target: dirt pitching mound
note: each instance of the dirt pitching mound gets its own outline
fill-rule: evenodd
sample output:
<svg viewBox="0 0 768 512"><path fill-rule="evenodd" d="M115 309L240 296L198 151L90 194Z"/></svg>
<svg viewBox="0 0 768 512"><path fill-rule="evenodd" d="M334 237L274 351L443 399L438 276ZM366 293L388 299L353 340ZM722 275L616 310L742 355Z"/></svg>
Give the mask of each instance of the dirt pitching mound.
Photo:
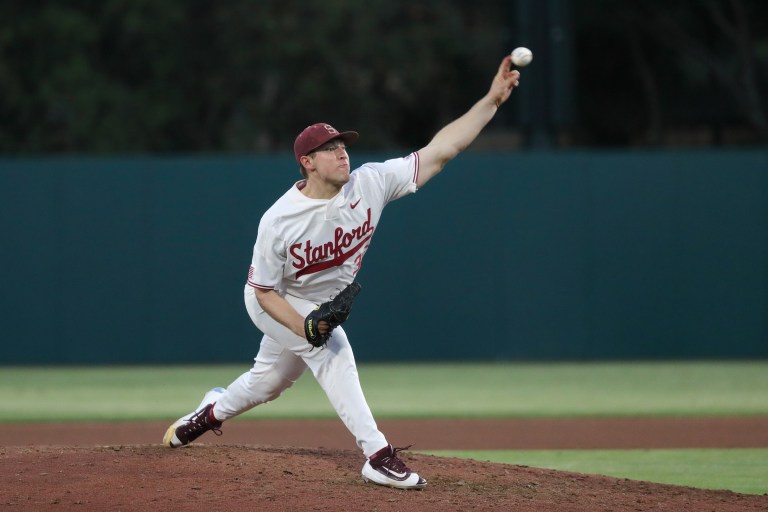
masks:
<svg viewBox="0 0 768 512"><path fill-rule="evenodd" d="M403 460L427 478L430 485L422 491L402 491L363 483L359 473L363 461L359 452L335 449L284 448L254 445L221 445L199 444L173 450L157 445L135 445L91 447L15 446L0 448L3 482L0 509L18 511L145 511L149 510L168 511L252 510L267 511L417 511L421 512L472 511L636 511L640 510L699 511L765 511L768 507L768 496L738 494L728 491L712 491L517 466L406 453Z"/></svg>

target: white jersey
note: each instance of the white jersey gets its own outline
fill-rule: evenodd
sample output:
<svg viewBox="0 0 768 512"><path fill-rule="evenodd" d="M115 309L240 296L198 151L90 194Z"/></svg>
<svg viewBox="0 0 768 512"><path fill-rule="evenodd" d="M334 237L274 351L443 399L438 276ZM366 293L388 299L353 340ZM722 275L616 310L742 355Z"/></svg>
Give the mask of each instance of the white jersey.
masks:
<svg viewBox="0 0 768 512"><path fill-rule="evenodd" d="M369 246L384 207L391 201L415 192L419 169L418 153L412 153L408 157L389 160L383 163L368 163L352 172L349 180L335 197L328 199L314 199L306 197L301 191L306 182L297 182L264 214L260 222L247 284L258 289L275 290L282 295L287 294L317 303L325 302L354 280L361 267L363 257Z"/></svg>

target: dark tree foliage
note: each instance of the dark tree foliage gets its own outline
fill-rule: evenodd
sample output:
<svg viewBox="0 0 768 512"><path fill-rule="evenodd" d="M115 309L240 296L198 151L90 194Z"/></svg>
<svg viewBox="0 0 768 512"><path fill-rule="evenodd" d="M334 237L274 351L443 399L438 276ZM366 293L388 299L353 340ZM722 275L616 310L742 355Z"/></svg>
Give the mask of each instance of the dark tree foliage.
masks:
<svg viewBox="0 0 768 512"><path fill-rule="evenodd" d="M577 32L578 53L584 58L576 61L580 120L583 128L581 142L587 145L644 145L768 143L768 2L744 0L645 0L641 2L619 2L612 0L593 0L580 3L573 22Z"/></svg>
<svg viewBox="0 0 768 512"><path fill-rule="evenodd" d="M215 3L208 0L84 0L68 2L23 0L6 0L0 4L0 152L6 154L225 151L284 151L290 149L295 134L308 124L322 120L364 133L360 146L369 149L400 147L414 149L427 142L436 130L466 109L486 91L499 59L512 48L521 5L536 0L413 1L229 0ZM568 144L589 146L674 145L676 133L708 133L705 143L765 143L768 139L768 3L757 0L646 0L642 3L605 0L558 1L568 4L571 45L572 120L557 129L569 131ZM494 123L494 129L525 133L524 119L516 113L524 107L511 102ZM533 66L553 64L538 58Z"/></svg>

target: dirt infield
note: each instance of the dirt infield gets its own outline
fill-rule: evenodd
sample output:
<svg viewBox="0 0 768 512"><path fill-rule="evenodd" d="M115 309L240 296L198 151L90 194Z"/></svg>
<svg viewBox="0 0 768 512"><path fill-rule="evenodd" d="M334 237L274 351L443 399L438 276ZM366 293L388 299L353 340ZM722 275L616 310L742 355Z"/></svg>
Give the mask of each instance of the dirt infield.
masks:
<svg viewBox="0 0 768 512"><path fill-rule="evenodd" d="M268 511L491 511L631 511L646 510L737 511L768 510L768 495L746 495L723 491L710 491L564 472L406 453L403 458L430 481L425 491L399 491L362 483L359 473L363 458L338 420L296 421L265 420L228 422L221 438L208 433L199 444L172 451L158 445L167 423L4 425L0 449L0 510L27 511L251 510ZM515 449L728 447L768 447L768 418L694 418L648 419L382 421L379 427L397 444L417 443L414 449Z"/></svg>

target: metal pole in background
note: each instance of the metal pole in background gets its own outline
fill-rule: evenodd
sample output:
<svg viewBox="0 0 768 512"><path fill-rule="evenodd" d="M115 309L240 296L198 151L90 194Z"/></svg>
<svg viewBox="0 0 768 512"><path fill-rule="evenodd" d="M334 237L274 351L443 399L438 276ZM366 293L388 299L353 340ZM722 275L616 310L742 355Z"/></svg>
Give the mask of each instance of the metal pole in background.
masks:
<svg viewBox="0 0 768 512"><path fill-rule="evenodd" d="M518 91L522 97L516 123L523 127L526 148L547 149L558 145L559 134L566 131L572 123L573 111L573 73L571 43L570 0L516 0L511 40L512 46L527 46L534 52L534 62L522 71L524 86Z"/></svg>

